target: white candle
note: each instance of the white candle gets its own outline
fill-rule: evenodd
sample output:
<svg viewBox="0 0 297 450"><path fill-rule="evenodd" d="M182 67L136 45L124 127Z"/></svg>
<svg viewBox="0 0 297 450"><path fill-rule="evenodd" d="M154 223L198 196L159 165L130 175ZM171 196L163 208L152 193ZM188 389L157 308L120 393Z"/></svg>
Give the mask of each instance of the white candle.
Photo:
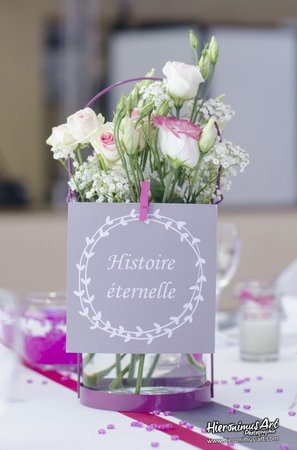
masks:
<svg viewBox="0 0 297 450"><path fill-rule="evenodd" d="M241 306L240 329L240 350L242 358L248 360L272 360L277 358L279 345L280 327L279 312L276 302L260 304L253 300L246 300Z"/></svg>

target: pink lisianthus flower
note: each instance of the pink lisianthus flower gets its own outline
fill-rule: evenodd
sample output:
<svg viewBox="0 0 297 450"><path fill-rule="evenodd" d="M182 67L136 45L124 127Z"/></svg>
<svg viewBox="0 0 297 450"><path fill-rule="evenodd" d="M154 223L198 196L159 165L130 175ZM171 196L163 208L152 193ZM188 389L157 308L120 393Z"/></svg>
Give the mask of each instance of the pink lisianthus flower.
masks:
<svg viewBox="0 0 297 450"><path fill-rule="evenodd" d="M161 151L165 157L169 157L175 164L182 165L192 168L197 165L199 157L199 151L198 142L202 129L198 126L187 120L181 119L177 119L173 117L160 116L156 116L153 120L154 125L159 129L159 146Z"/></svg>

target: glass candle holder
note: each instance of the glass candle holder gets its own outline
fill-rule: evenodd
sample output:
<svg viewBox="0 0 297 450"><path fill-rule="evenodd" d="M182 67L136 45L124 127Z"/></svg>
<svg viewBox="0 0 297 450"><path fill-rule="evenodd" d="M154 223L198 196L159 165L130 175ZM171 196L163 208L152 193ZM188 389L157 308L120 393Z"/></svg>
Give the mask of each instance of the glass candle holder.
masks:
<svg viewBox="0 0 297 450"><path fill-rule="evenodd" d="M78 356L74 353L66 353L66 293L61 293L52 292L46 293L28 294L24 301L21 317L22 347L22 355L25 361L31 365L42 366L49 369L75 369Z"/></svg>
<svg viewBox="0 0 297 450"><path fill-rule="evenodd" d="M272 361L278 359L280 335L280 312L279 301L274 286L264 282L253 281L240 284L237 288L237 297L240 303L239 323L240 335L240 351L241 359L249 361Z"/></svg>

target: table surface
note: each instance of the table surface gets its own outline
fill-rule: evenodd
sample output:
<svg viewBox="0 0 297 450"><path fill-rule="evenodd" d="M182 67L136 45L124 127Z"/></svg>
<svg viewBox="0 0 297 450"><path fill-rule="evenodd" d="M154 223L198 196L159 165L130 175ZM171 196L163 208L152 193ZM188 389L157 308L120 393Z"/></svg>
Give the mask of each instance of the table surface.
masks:
<svg viewBox="0 0 297 450"><path fill-rule="evenodd" d="M149 433L145 428L131 427L131 418L117 412L109 412L87 408L80 404L75 393L64 386L18 363L14 367L10 385L11 389L8 403L0 416L0 450L81 450L116 449L143 450L152 448L152 442L158 442L158 448L165 450L193 448L192 445L181 440L173 441L169 435L158 430ZM295 333L283 336L279 360L275 362L263 363L244 362L240 360L237 345L226 346L218 350L215 355L215 396L208 408L202 408L186 413L177 413L165 418L175 424L184 419L195 425L193 432L205 438L202 430L208 422L218 417L221 423L253 422L258 417L273 420L279 418L281 428L276 433L280 440L275 443L264 442L237 444L232 448L239 449L248 448L281 449L281 444L288 443L290 450L297 449L297 415L289 415L290 410L297 410L294 404L297 394L297 341ZM106 434L98 434L98 429L102 428L106 429L108 424L115 424L115 430L107 430ZM7 361L0 368L2 378L9 373ZM230 410L234 404L240 405L233 415ZM208 447L215 450L217 445L213 444ZM208 448L195 444L195 448Z"/></svg>

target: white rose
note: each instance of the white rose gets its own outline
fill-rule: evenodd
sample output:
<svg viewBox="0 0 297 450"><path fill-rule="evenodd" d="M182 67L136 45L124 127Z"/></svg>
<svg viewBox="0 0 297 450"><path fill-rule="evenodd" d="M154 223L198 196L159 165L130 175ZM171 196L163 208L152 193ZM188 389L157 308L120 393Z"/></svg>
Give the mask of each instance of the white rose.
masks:
<svg viewBox="0 0 297 450"><path fill-rule="evenodd" d="M85 108L82 110L80 110L75 113L67 118L67 125L71 134L79 143L84 144L88 144L94 136L99 131L100 121L95 112L90 108Z"/></svg>
<svg viewBox="0 0 297 450"><path fill-rule="evenodd" d="M167 62L163 68L163 73L167 79L167 93L176 101L180 104L184 101L195 97L200 84L203 80L200 70L199 66L190 65L180 62L173 61L175 62Z"/></svg>
<svg viewBox="0 0 297 450"><path fill-rule="evenodd" d="M108 122L102 125L97 135L92 138L91 143L96 153L102 155L107 162L113 163L119 160L119 154L115 143L114 136L114 126L112 122Z"/></svg>
<svg viewBox="0 0 297 450"><path fill-rule="evenodd" d="M73 137L68 128L66 124L63 124L56 127L52 128L52 132L46 142L48 145L52 146L52 150L54 154L54 159L66 159L69 157L73 156L73 150L77 147L78 143Z"/></svg>

